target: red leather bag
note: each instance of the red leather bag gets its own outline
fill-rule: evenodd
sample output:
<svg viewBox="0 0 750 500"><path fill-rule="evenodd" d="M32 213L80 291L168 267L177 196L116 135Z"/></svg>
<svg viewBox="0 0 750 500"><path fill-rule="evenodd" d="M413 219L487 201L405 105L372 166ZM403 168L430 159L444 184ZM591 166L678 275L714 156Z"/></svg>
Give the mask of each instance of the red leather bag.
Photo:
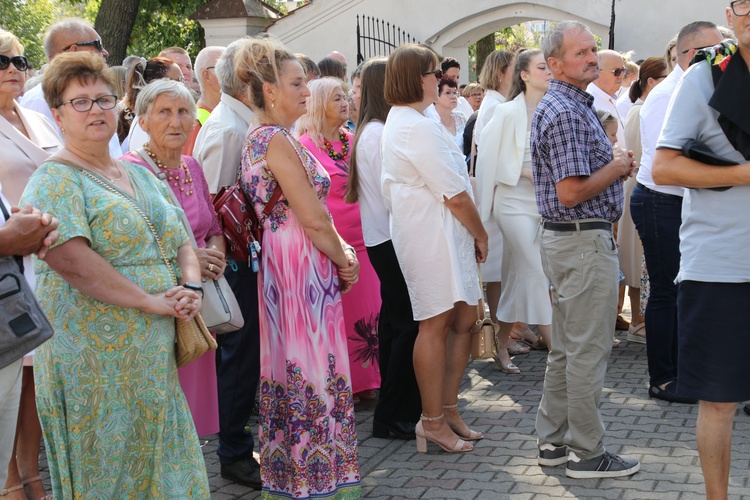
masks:
<svg viewBox="0 0 750 500"><path fill-rule="evenodd" d="M250 247L256 240L259 245L262 240L262 224L258 219L251 204L248 200L238 180L234 185L221 188L212 201L220 221L226 243L226 255L236 261L243 261L248 262L250 253ZM281 194L281 188L277 185L263 211L264 219L269 216Z"/></svg>

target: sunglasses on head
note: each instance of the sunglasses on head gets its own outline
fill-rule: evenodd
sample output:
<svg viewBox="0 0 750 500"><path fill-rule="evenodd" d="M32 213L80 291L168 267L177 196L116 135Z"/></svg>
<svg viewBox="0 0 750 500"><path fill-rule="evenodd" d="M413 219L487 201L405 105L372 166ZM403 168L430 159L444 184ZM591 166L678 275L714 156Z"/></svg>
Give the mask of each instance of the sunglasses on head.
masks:
<svg viewBox="0 0 750 500"><path fill-rule="evenodd" d="M74 43L67 46L62 49L63 52L67 52L70 48L74 46L81 47L92 46L96 48L99 52L103 52L104 48L101 40L99 38L95 40Z"/></svg>
<svg viewBox="0 0 750 500"><path fill-rule="evenodd" d="M19 56L9 57L4 55L0 55L0 70L6 70L10 65L12 63L18 71L26 71L28 68L28 62L27 58L23 56Z"/></svg>
<svg viewBox="0 0 750 500"><path fill-rule="evenodd" d="M441 69L439 69L432 71L421 74L424 76L430 75L434 75L437 80L441 80L443 77L443 73Z"/></svg>

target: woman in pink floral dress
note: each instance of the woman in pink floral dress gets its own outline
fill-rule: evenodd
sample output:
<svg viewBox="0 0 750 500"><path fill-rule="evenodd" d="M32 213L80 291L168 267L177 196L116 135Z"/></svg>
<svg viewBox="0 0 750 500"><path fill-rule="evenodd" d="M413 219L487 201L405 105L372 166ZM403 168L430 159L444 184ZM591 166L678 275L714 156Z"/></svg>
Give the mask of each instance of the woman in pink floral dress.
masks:
<svg viewBox="0 0 750 500"><path fill-rule="evenodd" d="M347 204L344 199L349 179L350 149L354 143L352 134L341 129L349 116L349 105L341 81L331 77L325 77L309 82L311 95L307 102L308 112L299 119L295 126L295 133L299 134L299 140L317 159L331 177L331 188L327 203L337 230L357 251L360 264L359 282L352 292L343 297L343 304L355 404L358 400L376 399L374 389L379 389L381 380L378 353L378 320L381 303L378 277L368 258L364 242L359 204Z"/></svg>
<svg viewBox="0 0 750 500"><path fill-rule="evenodd" d="M248 133L243 153L241 177L243 189L263 224L262 250L260 255L259 294L261 361L260 403L260 460L264 499L301 498L349 499L361 497L354 414L341 294L349 290L358 279L359 267L355 251L336 232L325 203L331 184L330 177L310 153L289 135L288 129L306 110L307 90L304 71L293 55L270 40L248 38L238 47L234 58L237 75L247 84L251 104L262 125ZM268 217L262 217L263 210L277 188L283 192Z"/></svg>

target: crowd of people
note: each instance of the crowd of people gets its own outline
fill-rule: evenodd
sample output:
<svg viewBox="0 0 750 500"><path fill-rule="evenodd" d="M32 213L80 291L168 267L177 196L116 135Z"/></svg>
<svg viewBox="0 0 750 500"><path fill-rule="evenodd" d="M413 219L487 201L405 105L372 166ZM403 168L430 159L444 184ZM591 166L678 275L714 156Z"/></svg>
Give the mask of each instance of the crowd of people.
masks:
<svg viewBox="0 0 750 500"><path fill-rule="evenodd" d="M317 63L269 38L243 38L223 47L205 47L193 62L185 49L170 46L149 60L135 55L110 69L104 43L89 22L71 17L51 25L44 36L47 66L32 79L20 41L11 33L0 29L0 126L2 202L9 214L0 223L0 257L23 256L25 275L56 333L24 358L8 360L0 371L0 495L10 500L84 497L211 498L199 437L218 433L222 478L262 491L262 498L360 498L355 404L376 399L372 436L416 441L418 453L432 443L448 453L469 453L484 436L461 419L458 394L469 358L479 302L486 299L495 328L495 368L510 376L522 373L516 360L534 348L548 351L543 393L536 420L539 466L564 466L569 478L629 477L641 468L637 459L608 452L599 407L609 356L624 329L628 341L646 344L651 397L677 404L699 404L696 439L708 499L727 498L733 422L738 403L748 400L750 338L743 330L743 297L750 294L750 269L741 255L749 236L742 223L750 151L744 92L750 53L750 0L733 0L725 10L729 29L701 20L684 26L662 54L632 61L632 55L600 49L588 26L572 20L553 24L540 47L490 53L476 82L460 85L461 63L422 45L405 44L350 71L345 58L335 50ZM227 280L245 321L239 330L215 335L219 348L178 369L175 359L176 324L198 317L207 285L221 277ZM235 183L262 226L262 239L250 247L248 261L233 258L214 204L215 194ZM39 449L43 437L53 491L48 495L39 475ZM720 330L733 349L706 349ZM633 311L630 323L621 316L626 290ZM247 423L258 410L257 448Z"/></svg>

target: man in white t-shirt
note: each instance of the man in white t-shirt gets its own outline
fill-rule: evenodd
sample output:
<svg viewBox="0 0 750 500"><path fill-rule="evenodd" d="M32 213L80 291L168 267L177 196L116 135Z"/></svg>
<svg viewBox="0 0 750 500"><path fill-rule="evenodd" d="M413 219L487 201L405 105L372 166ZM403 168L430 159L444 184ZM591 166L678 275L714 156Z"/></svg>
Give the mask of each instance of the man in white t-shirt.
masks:
<svg viewBox="0 0 750 500"><path fill-rule="evenodd" d="M624 65L624 59L621 54L613 50L601 50L598 54L599 68L600 72L598 78L587 86L587 92L594 96L594 109L601 111L606 111L616 118L618 122L617 138L618 146L627 150L625 139L625 116L621 117L617 108L617 100L616 95L621 87L625 75L626 69Z"/></svg>
<svg viewBox="0 0 750 500"><path fill-rule="evenodd" d="M49 248L58 238L58 220L29 206L22 209L13 209L1 193L2 189L0 185L0 202L10 214L10 218L6 221L4 216L0 216L0 257L8 257L18 255L24 256L24 267L28 268L32 266L30 254L35 253L42 259ZM7 467L14 445L16 425L20 399L23 357L0 369L0 465L0 485L4 485L7 478ZM8 492L15 491L10 487ZM33 287L33 282L28 283Z"/></svg>
<svg viewBox="0 0 750 500"><path fill-rule="evenodd" d="M68 18L54 24L48 28L44 38L44 49L48 62L61 53L83 51L98 53L106 60L109 54L105 48L100 37L88 21L78 18ZM37 85L23 95L19 102L24 107L38 112L46 116L59 133L59 128L55 122L48 104L45 100L41 85ZM109 143L110 155L114 158L118 158L123 155L116 131Z"/></svg>

